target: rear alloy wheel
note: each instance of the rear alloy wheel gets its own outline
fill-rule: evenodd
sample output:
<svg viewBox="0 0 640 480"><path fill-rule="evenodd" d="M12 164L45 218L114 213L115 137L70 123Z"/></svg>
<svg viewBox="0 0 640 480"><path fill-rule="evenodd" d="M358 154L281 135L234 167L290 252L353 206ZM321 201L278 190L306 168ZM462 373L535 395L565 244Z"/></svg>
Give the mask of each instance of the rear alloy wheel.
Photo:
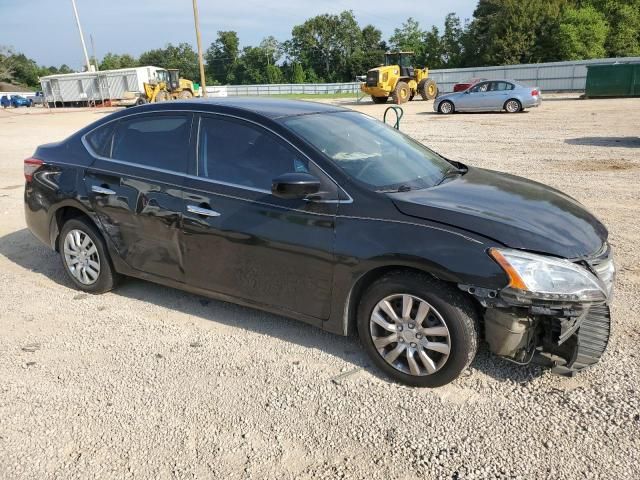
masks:
<svg viewBox="0 0 640 480"><path fill-rule="evenodd" d="M515 113L520 112L522 108L521 104L518 100L514 99L511 99L506 102L505 101L504 109L509 113Z"/></svg>
<svg viewBox="0 0 640 480"><path fill-rule="evenodd" d="M364 294L358 310L358 331L363 346L376 365L395 380L412 386L437 387L451 382L469 365L476 353L478 341L476 312L470 299L450 286L425 275L397 272L388 275L375 282Z"/></svg>
<svg viewBox="0 0 640 480"><path fill-rule="evenodd" d="M83 218L74 218L65 223L60 234L58 247L66 273L77 288L90 293L103 293L112 289L116 284L118 277L112 266L102 237L90 221Z"/></svg>
<svg viewBox="0 0 640 480"><path fill-rule="evenodd" d="M438 107L438 111L443 114L450 114L454 112L455 111L453 103L447 100L445 100L440 103Z"/></svg>
<svg viewBox="0 0 640 480"><path fill-rule="evenodd" d="M403 81L398 81L396 86L391 95L394 103L397 104L401 104L406 103L409 99L411 93L409 87L407 83Z"/></svg>

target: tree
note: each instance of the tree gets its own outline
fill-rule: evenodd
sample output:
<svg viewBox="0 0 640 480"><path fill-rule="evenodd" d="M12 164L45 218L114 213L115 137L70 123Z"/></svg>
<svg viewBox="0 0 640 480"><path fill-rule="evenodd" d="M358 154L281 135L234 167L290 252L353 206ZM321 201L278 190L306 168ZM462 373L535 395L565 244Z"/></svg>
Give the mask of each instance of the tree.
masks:
<svg viewBox="0 0 640 480"><path fill-rule="evenodd" d="M464 47L463 64L467 66L516 64L551 60L548 55L555 55L554 51L538 48L541 43L550 43L549 39L554 30L550 26L556 25L561 12L569 0L531 0L524 2L517 0L480 0L474 14L473 19L461 40Z"/></svg>
<svg viewBox="0 0 640 480"><path fill-rule="evenodd" d="M0 81L4 81L33 87L39 84L40 68L35 61L27 57L21 53L16 53L9 47L0 46Z"/></svg>
<svg viewBox="0 0 640 480"><path fill-rule="evenodd" d="M425 43L424 41L426 32L422 30L418 21L410 17L404 22L400 28L396 28L393 35L389 38L391 49L396 50L402 50L415 52L414 62L420 65L425 63L426 57Z"/></svg>
<svg viewBox="0 0 640 480"><path fill-rule="evenodd" d="M212 77L215 82L223 84L231 83L235 83L235 71L240 54L238 34L234 31L218 31L218 36L215 42L210 45L205 54L208 75Z"/></svg>
<svg viewBox="0 0 640 480"><path fill-rule="evenodd" d="M604 57L606 52L605 45L609 28L603 14L591 6L581 8L569 8L564 12L559 25L558 34L558 43L560 52L563 58L569 60L574 60Z"/></svg>
<svg viewBox="0 0 640 480"><path fill-rule="evenodd" d="M463 51L462 42L463 30L460 18L453 13L449 13L445 19L444 33L440 40L439 45L442 51L442 64L450 68L459 66L461 64Z"/></svg>
<svg viewBox="0 0 640 480"><path fill-rule="evenodd" d="M194 79L199 78L199 69L198 58L196 53L191 45L187 43L181 43L177 45L167 44L166 48L155 49L145 52L140 55L139 62L140 66L149 65L165 68L179 69L181 77L189 79Z"/></svg>
<svg viewBox="0 0 640 480"><path fill-rule="evenodd" d="M445 55L445 50L437 27L433 25L432 29L424 34L424 64L432 69L442 68L447 66L444 61ZM423 66L419 63L415 62L417 66Z"/></svg>
<svg viewBox="0 0 640 480"><path fill-rule="evenodd" d="M612 0L607 2L595 2L596 5L605 3L596 8L603 13L610 24L609 31L605 46L607 50L607 55L612 56L640 56L640 0L625 2Z"/></svg>
<svg viewBox="0 0 640 480"><path fill-rule="evenodd" d="M350 75L349 61L354 53L358 52L362 39L362 33L355 19L352 11L344 11L337 15L326 14L313 17L301 24L293 27L291 40L286 43L287 52L292 59L302 64L309 77L317 75L323 81L337 81L349 79Z"/></svg>
<svg viewBox="0 0 640 480"><path fill-rule="evenodd" d="M295 62L291 68L291 75L289 81L295 84L300 84L305 82L305 73L303 68L300 63Z"/></svg>
<svg viewBox="0 0 640 480"><path fill-rule="evenodd" d="M130 68L138 66L139 62L132 56L128 54L124 54L120 55L109 52L110 53L105 54L99 66L100 70L106 70L126 68Z"/></svg>
<svg viewBox="0 0 640 480"><path fill-rule="evenodd" d="M4 46L0 46L0 81L10 81L13 79L14 71L14 66L12 60L14 53L9 47Z"/></svg>
<svg viewBox="0 0 640 480"><path fill-rule="evenodd" d="M370 69L384 62L384 54L387 47L386 43L382 39L382 32L372 25L366 25L361 32L361 39L359 47L353 54L349 60L349 78L346 80L353 80L355 76L364 74Z"/></svg>

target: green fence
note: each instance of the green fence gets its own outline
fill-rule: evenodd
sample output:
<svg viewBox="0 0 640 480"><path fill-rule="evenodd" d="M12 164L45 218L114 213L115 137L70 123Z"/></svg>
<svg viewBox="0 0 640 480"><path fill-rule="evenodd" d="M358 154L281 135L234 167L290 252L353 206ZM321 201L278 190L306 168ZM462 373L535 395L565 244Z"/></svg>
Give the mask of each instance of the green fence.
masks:
<svg viewBox="0 0 640 480"><path fill-rule="evenodd" d="M585 94L586 97L617 97L640 96L640 63L629 63L627 64L597 65L589 65L587 76Z"/></svg>

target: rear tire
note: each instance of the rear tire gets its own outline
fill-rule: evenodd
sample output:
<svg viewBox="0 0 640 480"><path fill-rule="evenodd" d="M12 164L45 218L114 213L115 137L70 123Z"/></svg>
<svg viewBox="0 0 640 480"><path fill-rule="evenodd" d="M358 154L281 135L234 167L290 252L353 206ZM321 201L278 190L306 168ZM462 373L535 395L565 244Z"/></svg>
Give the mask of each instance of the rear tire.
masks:
<svg viewBox="0 0 640 480"><path fill-rule="evenodd" d="M191 91L187 90L183 90L178 94L178 98L181 99L189 99L193 97L193 95Z"/></svg>
<svg viewBox="0 0 640 480"><path fill-rule="evenodd" d="M77 289L94 294L104 293L113 289L119 280L119 276L114 270L103 238L91 221L82 217L71 219L64 223L59 236L58 247L64 269L68 277Z"/></svg>
<svg viewBox="0 0 640 480"><path fill-rule="evenodd" d="M394 103L399 105L405 103L409 100L410 94L410 89L407 83L403 81L398 81L396 86L391 95Z"/></svg>
<svg viewBox="0 0 640 480"><path fill-rule="evenodd" d="M377 97L372 95L371 98L374 104L383 104L387 103L389 97Z"/></svg>
<svg viewBox="0 0 640 480"><path fill-rule="evenodd" d="M522 111L522 106L520 102L516 99L510 99L505 102L505 103L503 107L506 112L509 113L517 113L521 111Z"/></svg>
<svg viewBox="0 0 640 480"><path fill-rule="evenodd" d="M365 350L373 362L383 371L398 382L417 387L438 387L453 381L471 362L475 356L478 344L478 317L472 300L456 288L426 275L399 271L388 274L373 283L365 292L358 306L357 323L359 336ZM396 313L396 319L386 313L385 302Z"/></svg>

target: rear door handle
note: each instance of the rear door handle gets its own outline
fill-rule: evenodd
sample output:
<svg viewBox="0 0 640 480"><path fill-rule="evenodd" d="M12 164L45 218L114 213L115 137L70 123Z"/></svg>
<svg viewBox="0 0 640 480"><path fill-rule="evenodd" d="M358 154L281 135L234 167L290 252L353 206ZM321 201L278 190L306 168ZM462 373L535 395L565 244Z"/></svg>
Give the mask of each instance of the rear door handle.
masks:
<svg viewBox="0 0 640 480"><path fill-rule="evenodd" d="M95 193L106 195L114 195L117 193L116 192L110 189L99 186L92 186L92 191Z"/></svg>
<svg viewBox="0 0 640 480"><path fill-rule="evenodd" d="M215 211L197 206L192 205L188 205L187 210L188 212L203 216L212 217L216 217L220 216L220 213Z"/></svg>

